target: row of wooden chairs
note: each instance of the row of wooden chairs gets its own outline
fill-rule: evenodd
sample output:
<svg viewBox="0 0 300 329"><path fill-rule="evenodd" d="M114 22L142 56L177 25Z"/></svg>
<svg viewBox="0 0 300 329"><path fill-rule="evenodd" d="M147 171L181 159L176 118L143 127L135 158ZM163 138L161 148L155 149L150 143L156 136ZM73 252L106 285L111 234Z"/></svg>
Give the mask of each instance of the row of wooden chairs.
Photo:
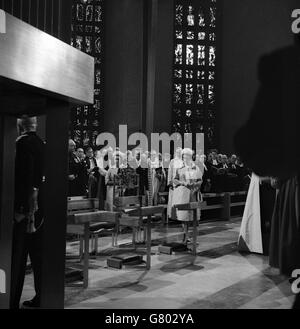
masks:
<svg viewBox="0 0 300 329"><path fill-rule="evenodd" d="M166 208L166 205L149 206L149 197L136 195L137 196L127 196L123 194L128 179L132 179L135 183L131 185L131 190L135 189L135 193L139 194L139 180L136 175L132 178L125 177L123 181L114 179L113 186L113 211L109 211L99 210L99 200L87 198L70 198L68 201L68 212L67 233L77 235L80 241L79 254L80 260L83 260L83 283L84 287L88 287L88 273L90 253L90 239L92 242L93 252L97 257L98 249L98 240L100 236L109 234L112 238L112 247L118 247L118 236L124 228L129 227L132 229L132 240L133 248L136 249L139 242L145 242L147 259L145 264L148 270L151 266L151 233L153 225L156 223L156 215L159 214L163 219ZM193 226L193 253L196 254L197 226L198 221L197 216L197 208L206 209L213 206L208 206L206 202L195 202L184 205L178 205L174 207L178 210L189 210L194 213ZM228 194L224 194L224 199L222 207L226 208L228 203ZM117 188L122 193L116 193Z"/></svg>
<svg viewBox="0 0 300 329"><path fill-rule="evenodd" d="M119 197L114 200L115 207L113 212L99 210L99 204L98 199L70 198L68 202L68 211L67 234L76 234L80 239L80 260L83 260L84 267L83 272L83 283L84 287L88 287L88 271L90 254L89 250L90 238L94 243L94 252L97 256L98 246L98 239L100 235L108 233L112 235L112 247L118 247L118 236L121 229L125 227L130 227L133 233L132 238L134 250L137 246L136 241L137 234L142 232L145 236L147 260L146 265L149 270L151 266L151 228L156 214L162 214L164 208L160 206L145 206L145 197L139 196L129 196L127 197Z"/></svg>

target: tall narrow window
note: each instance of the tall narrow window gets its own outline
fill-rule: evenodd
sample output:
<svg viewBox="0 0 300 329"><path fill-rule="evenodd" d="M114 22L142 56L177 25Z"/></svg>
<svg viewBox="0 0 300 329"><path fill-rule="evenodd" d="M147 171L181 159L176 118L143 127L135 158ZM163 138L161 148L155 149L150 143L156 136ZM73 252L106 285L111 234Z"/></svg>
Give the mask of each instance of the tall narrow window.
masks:
<svg viewBox="0 0 300 329"><path fill-rule="evenodd" d="M89 106L79 106L73 109L71 113L70 134L78 146L94 146L98 135L100 133L103 122L103 60L104 16L104 0L73 0L72 17L72 46L94 57L95 59L95 90L94 88L95 101L93 105Z"/></svg>
<svg viewBox="0 0 300 329"><path fill-rule="evenodd" d="M217 60L216 56L217 42L216 28L217 20L217 0L175 0L175 13L174 17L175 21L174 49L173 94L173 131L181 133L204 133L206 148L216 147L218 142L216 132L217 113L216 112L216 74Z"/></svg>

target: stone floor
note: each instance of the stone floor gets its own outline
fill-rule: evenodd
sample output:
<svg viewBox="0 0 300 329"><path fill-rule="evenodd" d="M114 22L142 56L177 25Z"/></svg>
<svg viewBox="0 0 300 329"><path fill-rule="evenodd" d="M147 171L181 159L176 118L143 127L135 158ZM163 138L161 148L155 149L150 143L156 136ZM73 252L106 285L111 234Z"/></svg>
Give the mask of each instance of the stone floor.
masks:
<svg viewBox="0 0 300 329"><path fill-rule="evenodd" d="M99 249L100 255L95 259L91 260L89 289L85 289L70 283L66 286L65 308L139 309L155 308L164 309L235 309L239 308L246 309L254 308L283 309L291 307L294 297L287 279L277 273L278 271L269 267L267 257L255 254L242 254L238 252L236 244L241 220L237 218L227 222L218 222L201 223L199 228L198 247L198 253L196 258L187 252L178 253L174 255L163 255L158 253L158 245L163 241L180 241L182 237L180 226L176 225L153 228L152 266L150 271L146 271L145 264L127 266L120 270L107 268L106 261L108 256L127 252L130 248L130 234L125 234L120 237L120 249L111 249L109 237L101 238ZM28 274L26 280L22 300L31 298L33 291L33 282L32 275ZM67 243L67 254L78 254L78 241Z"/></svg>

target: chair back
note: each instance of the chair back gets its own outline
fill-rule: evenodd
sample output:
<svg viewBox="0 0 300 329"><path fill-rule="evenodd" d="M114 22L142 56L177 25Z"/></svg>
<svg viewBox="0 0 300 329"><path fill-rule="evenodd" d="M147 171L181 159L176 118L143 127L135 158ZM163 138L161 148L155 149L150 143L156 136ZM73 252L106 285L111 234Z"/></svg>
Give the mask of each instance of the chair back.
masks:
<svg viewBox="0 0 300 329"><path fill-rule="evenodd" d="M136 209L146 206L146 197L144 196L124 196L120 197L116 197L114 200L114 205L117 211L121 212L126 210L127 209Z"/></svg>
<svg viewBox="0 0 300 329"><path fill-rule="evenodd" d="M88 198L78 197L74 197L76 198L68 198L68 214L85 212L90 211L94 211L99 210L99 201L98 199Z"/></svg>

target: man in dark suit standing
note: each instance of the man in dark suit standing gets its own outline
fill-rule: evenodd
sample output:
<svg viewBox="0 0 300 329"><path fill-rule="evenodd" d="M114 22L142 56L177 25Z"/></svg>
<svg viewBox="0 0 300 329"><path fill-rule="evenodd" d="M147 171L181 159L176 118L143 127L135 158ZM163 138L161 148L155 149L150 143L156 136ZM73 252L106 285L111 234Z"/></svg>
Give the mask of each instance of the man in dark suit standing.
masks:
<svg viewBox="0 0 300 329"><path fill-rule="evenodd" d="M81 161L77 155L75 151L76 147L76 145L74 141L70 139L69 142L69 173L68 177L69 183L69 190L68 195L69 197L80 196L85 196L86 194L86 169L84 161Z"/></svg>
<svg viewBox="0 0 300 329"><path fill-rule="evenodd" d="M23 288L25 276L27 259L29 254L33 271L36 296L30 301L23 302L23 307L32 307L36 308L40 306L41 257L41 240L43 224L43 210L42 195L44 176L44 152L45 144L36 133L37 125L37 119L24 116L18 122L22 132L16 143L15 172L15 211L13 229L11 287L10 308L14 309L18 309Z"/></svg>
<svg viewBox="0 0 300 329"><path fill-rule="evenodd" d="M89 197L94 198L96 198L98 194L98 188L100 176L99 169L97 165L97 162L92 147L88 147L86 150L86 156L84 160L85 167L87 171L87 184L89 193Z"/></svg>

